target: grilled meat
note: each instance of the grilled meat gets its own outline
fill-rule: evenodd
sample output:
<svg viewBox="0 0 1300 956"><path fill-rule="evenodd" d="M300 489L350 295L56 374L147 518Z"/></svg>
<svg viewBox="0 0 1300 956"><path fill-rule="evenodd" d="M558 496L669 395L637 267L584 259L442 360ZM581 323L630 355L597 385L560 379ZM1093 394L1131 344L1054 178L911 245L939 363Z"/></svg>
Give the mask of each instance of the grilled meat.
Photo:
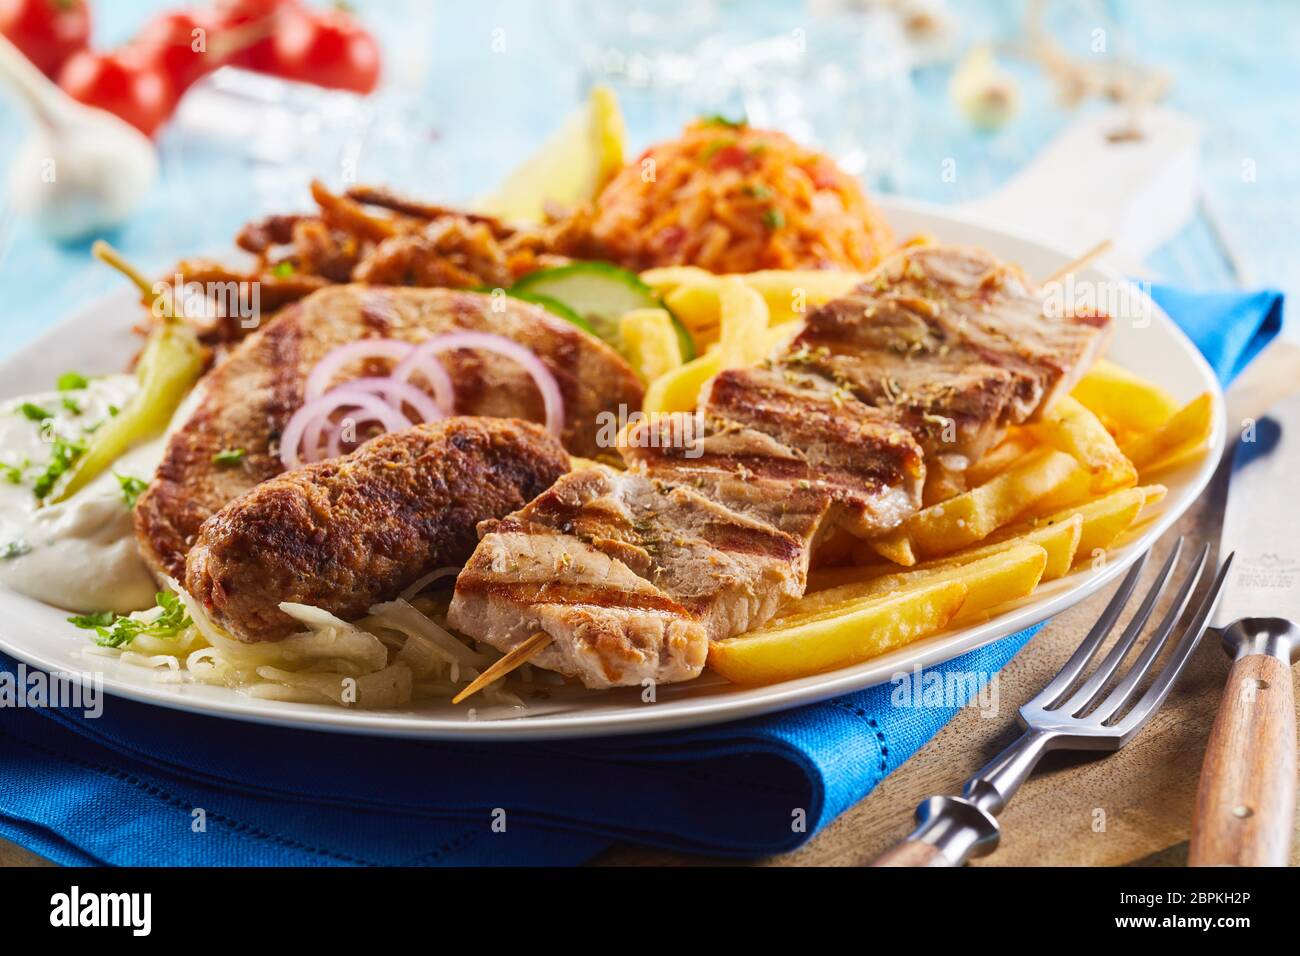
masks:
<svg viewBox="0 0 1300 956"><path fill-rule="evenodd" d="M579 677L590 687L690 679L702 670L709 640L746 630L771 617L782 601L803 594L809 553L804 543L764 522L746 517L687 488L674 487L640 474L596 466L568 474L525 508L496 524L485 536L458 579L449 615L450 625L505 651L541 629L556 638L535 660L541 666Z"/></svg>
<svg viewBox="0 0 1300 956"><path fill-rule="evenodd" d="M185 563L185 588L226 631L246 642L277 640L302 628L278 607L285 601L315 605L348 620L363 615L374 603L392 599L431 568L464 562L475 548L478 522L504 516L538 495L568 469L568 456L557 440L539 426L514 419L452 418L377 437L350 455L317 463L261 483L204 522Z"/></svg>
<svg viewBox="0 0 1300 956"><path fill-rule="evenodd" d="M139 498L134 518L142 553L155 570L178 578L183 572L185 555L204 521L237 496L281 472L278 435L303 401L304 384L312 368L336 346L367 337L394 338L417 343L435 335L463 329L501 334L531 349L556 377L566 405L564 444L572 453L589 456L596 452L597 418L602 411L617 413L619 406L640 407L642 386L624 360L603 343L527 302L443 289L370 289L360 286L334 286L321 291L283 313L241 343L201 381L202 397L191 417L172 436L151 487ZM459 351L441 356L456 388L458 414L543 420L543 402L529 376L509 360L483 352ZM388 372L390 364L376 360L341 370L338 381ZM244 449L244 457L234 467L216 462L213 457L225 449Z"/></svg>
<svg viewBox="0 0 1300 956"><path fill-rule="evenodd" d="M800 336L792 343L790 357L848 389L863 402L878 407L912 432L931 458L943 457L948 467L959 471L990 449L1009 425L1031 420L1073 385L1103 349L1111 332L1107 316L1046 316L1041 293L1033 290L1018 270L979 250L935 246L902 252L883 263L861 287L813 312Z"/></svg>
<svg viewBox="0 0 1300 956"><path fill-rule="evenodd" d="M696 644L749 630L770 618L781 601L802 596L811 549L823 534L834 529L868 537L894 527L921 506L927 459L942 479L958 484L967 462L981 455L1011 423L1029 421L1072 384L1103 347L1109 323L1105 318L1050 318L1020 275L980 251L930 248L898 254L851 295L818 309L790 348L758 369L724 371L704 389L698 414L664 416L630 425L619 446L631 469L622 475L604 468L570 475L486 534L458 581L450 615L454 626L505 651L542 629L554 639L534 660L597 687L692 678L706 655ZM700 533L702 514L709 529L730 529L723 535Z"/></svg>
<svg viewBox="0 0 1300 956"><path fill-rule="evenodd" d="M687 431L679 416L662 416L638 422L626 431L619 446L624 459L664 481L683 484L804 539L820 533L824 518L860 537L883 532L896 526L917 508L925 470L920 449L910 435L878 410L864 404L815 375L785 367L729 370L718 374L705 389L697 429L707 434L695 443L678 440Z"/></svg>

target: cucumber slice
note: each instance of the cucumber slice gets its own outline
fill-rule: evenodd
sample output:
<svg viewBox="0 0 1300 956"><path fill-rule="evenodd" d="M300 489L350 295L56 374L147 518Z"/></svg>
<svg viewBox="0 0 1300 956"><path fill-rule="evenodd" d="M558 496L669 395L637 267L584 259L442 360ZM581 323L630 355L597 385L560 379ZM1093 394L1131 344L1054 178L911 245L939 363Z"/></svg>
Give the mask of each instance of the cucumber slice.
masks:
<svg viewBox="0 0 1300 956"><path fill-rule="evenodd" d="M564 304L586 320L595 334L615 348L620 349L619 320L624 313L639 308L664 308L650 288L634 273L611 264L600 262L579 262L568 265L539 271L524 277L511 290L512 294L530 294L544 296ZM689 361L695 354L693 341L676 316L672 316L684 361Z"/></svg>
<svg viewBox="0 0 1300 956"><path fill-rule="evenodd" d="M505 291L512 297L539 305L548 312L573 324L588 333L594 335L595 331L590 323L571 308L555 298L546 295L515 289L510 289Z"/></svg>
<svg viewBox="0 0 1300 956"><path fill-rule="evenodd" d="M580 328L587 333L595 335L595 331L589 323L572 309L560 301L545 295L510 288L502 290L506 295L541 306L546 311ZM492 287L481 286L471 290L483 294L490 295L496 290Z"/></svg>

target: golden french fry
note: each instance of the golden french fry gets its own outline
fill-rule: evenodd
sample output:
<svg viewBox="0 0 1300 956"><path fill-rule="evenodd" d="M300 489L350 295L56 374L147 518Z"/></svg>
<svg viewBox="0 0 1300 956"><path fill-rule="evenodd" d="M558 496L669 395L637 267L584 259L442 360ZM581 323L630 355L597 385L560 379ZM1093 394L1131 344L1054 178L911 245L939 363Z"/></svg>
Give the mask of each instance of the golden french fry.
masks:
<svg viewBox="0 0 1300 956"><path fill-rule="evenodd" d="M1124 430L1142 433L1156 431L1178 411L1177 401L1162 388L1107 360L1101 360L1096 363L1074 388L1072 395L1113 430Z"/></svg>
<svg viewBox="0 0 1300 956"><path fill-rule="evenodd" d="M1048 561L1047 550L1036 544L1017 541L976 556L950 559L902 572L879 575L812 594L788 605L768 627L788 627L845 613L861 602L917 588L937 581L960 580L968 589L959 617L964 618L976 615L1000 604L1026 596L1037 586Z"/></svg>
<svg viewBox="0 0 1300 956"><path fill-rule="evenodd" d="M1013 429L1003 438L1001 442L966 470L967 486L974 487L983 484L1004 471L1032 451L1035 446L1033 434L1025 429Z"/></svg>
<svg viewBox="0 0 1300 956"><path fill-rule="evenodd" d="M1136 437L1121 446L1124 453L1141 471L1178 449L1207 442L1212 432L1215 410L1213 394L1206 392L1194 399L1177 412L1162 426L1156 431Z"/></svg>
<svg viewBox="0 0 1300 956"><path fill-rule="evenodd" d="M679 341L669 313L665 309L645 308L628 311L620 319L620 333L625 355L634 369L649 383L683 364Z"/></svg>
<svg viewBox="0 0 1300 956"><path fill-rule="evenodd" d="M693 411L697 408L701 387L722 369L721 355L717 347L712 347L703 355L651 381L647 388L642 409L647 413L657 413Z"/></svg>
<svg viewBox="0 0 1300 956"><path fill-rule="evenodd" d="M1026 515L1038 517L1055 514L1066 508L1083 504L1098 497L1093 491L1094 477L1084 465L1076 465L1064 481L1046 495L1039 499L1026 511Z"/></svg>
<svg viewBox="0 0 1300 956"><path fill-rule="evenodd" d="M857 663L943 629L961 609L968 587L959 580L937 581L913 590L856 603L842 614L788 627L766 627L710 645L708 665L728 680L742 684L763 684L814 674Z"/></svg>
<svg viewBox="0 0 1300 956"><path fill-rule="evenodd" d="M995 530L1013 520L1066 479L1076 466L1073 457L1054 449L1044 448L1031 454L1020 463L982 485L942 503L922 510L907 520L899 529L870 543L877 552L897 563L908 565L915 563L916 557L937 557L959 550L985 538Z"/></svg>
<svg viewBox="0 0 1300 956"><path fill-rule="evenodd" d="M1092 558L1112 545L1116 539L1131 526L1144 507L1161 499L1166 491L1162 486L1157 485L1117 490L1104 497L1039 520L1038 526L1062 523L1080 515L1083 522L1075 561Z"/></svg>
<svg viewBox="0 0 1300 956"><path fill-rule="evenodd" d="M724 368L746 367L756 363L765 356L765 333L769 325L769 311L761 296L737 277L729 276L722 279L719 287L720 317L719 343Z"/></svg>
<svg viewBox="0 0 1300 956"><path fill-rule="evenodd" d="M680 286L707 283L714 279L714 275L706 270L695 266L671 266L651 269L641 272L639 278L661 296L668 294Z"/></svg>
<svg viewBox="0 0 1300 956"><path fill-rule="evenodd" d="M743 281L763 297L774 323L782 322L805 317L809 311L845 294L864 281L864 276L858 273L827 270L766 270L739 276Z"/></svg>
<svg viewBox="0 0 1300 956"><path fill-rule="evenodd" d="M1067 574L1073 565L1082 537L1084 518L1078 513L1065 520L1042 525L1031 530L1012 533L1011 529L1002 529L993 536L997 541L969 553L975 555L994 549L1010 547L1022 542L1038 545L1047 552L1047 561L1041 577L1042 581L1054 580Z"/></svg>
<svg viewBox="0 0 1300 956"><path fill-rule="evenodd" d="M1091 477L1091 492L1100 493L1123 487L1128 487L1137 483L1137 470L1120 449L1112 435L1094 413L1073 397L1068 395L1060 398L1047 411L1041 421L1028 427L1040 441L1070 455L1086 469Z"/></svg>
<svg viewBox="0 0 1300 956"><path fill-rule="evenodd" d="M1201 458L1205 453L1208 443L1203 440L1197 440L1166 453L1143 467L1141 474L1143 478L1165 472Z"/></svg>
<svg viewBox="0 0 1300 956"><path fill-rule="evenodd" d="M720 319L720 301L715 277L710 276L708 280L679 286L664 296L664 304L673 312L692 334L697 335L717 330Z"/></svg>

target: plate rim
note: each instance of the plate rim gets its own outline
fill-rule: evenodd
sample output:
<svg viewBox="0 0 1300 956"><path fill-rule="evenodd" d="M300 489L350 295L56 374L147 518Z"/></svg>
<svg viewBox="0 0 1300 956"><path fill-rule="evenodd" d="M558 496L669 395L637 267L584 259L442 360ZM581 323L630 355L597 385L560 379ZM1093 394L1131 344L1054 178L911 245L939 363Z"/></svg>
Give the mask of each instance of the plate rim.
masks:
<svg viewBox="0 0 1300 956"><path fill-rule="evenodd" d="M425 740L497 742L630 736L722 724L771 714L887 683L890 676L870 673L871 660L857 665L778 684L742 689L736 694L759 693L758 699L738 699L730 695L692 699L688 708L661 709L651 706L637 716L624 711L476 720L469 716L461 720L377 711L352 710L253 698L231 690L228 697L193 697L167 692L168 684L142 685L99 674L103 692L136 702L214 718L318 732ZM914 646L917 652L892 667L892 673L943 663L1044 622L1096 594L1134 564L1185 512L1210 482L1226 444L1226 405L1223 389L1207 360L1182 329L1151 299L1152 316L1179 340L1215 401L1214 425L1207 452L1197 472L1184 486L1182 507L1165 509L1103 567L1068 591L1044 601L1032 601L981 623ZM891 196L874 197L887 219L892 211L947 220L1038 248L1066 263L1074 257L1052 242L939 204ZM53 341L96 311L117 309L129 289L97 296L1 360L6 366ZM0 629L0 649L28 666L57 671L75 683L85 683L83 672L67 670L66 663L21 646ZM1126 277L1103 264L1089 267L1112 281Z"/></svg>

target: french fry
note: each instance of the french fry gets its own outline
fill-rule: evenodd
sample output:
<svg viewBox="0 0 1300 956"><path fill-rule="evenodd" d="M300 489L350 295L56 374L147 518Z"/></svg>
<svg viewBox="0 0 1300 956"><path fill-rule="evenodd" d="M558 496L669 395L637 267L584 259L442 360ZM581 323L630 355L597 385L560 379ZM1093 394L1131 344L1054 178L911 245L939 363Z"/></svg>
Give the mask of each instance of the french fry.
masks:
<svg viewBox="0 0 1300 956"><path fill-rule="evenodd" d="M697 406L701 389L705 383L722 369L721 353L716 346L711 348L703 355L650 382L646 390L643 409L647 413L658 413L694 411Z"/></svg>
<svg viewBox="0 0 1300 956"><path fill-rule="evenodd" d="M694 266L670 266L646 270L640 274L640 279L661 296L667 295L680 286L710 283L716 276L704 269Z"/></svg>
<svg viewBox="0 0 1300 956"><path fill-rule="evenodd" d="M1023 429L1013 429L1003 438L1001 442L966 470L966 478L969 487L975 487L984 483L1007 469L1033 450L1035 443L1032 433Z"/></svg>
<svg viewBox="0 0 1300 956"><path fill-rule="evenodd" d="M1055 514L1063 509L1083 504L1098 497L1093 491L1094 477L1090 471L1082 465L1076 465L1064 481L1046 495L1037 501L1025 512L1029 516L1040 517Z"/></svg>
<svg viewBox="0 0 1300 956"><path fill-rule="evenodd" d="M1207 447L1207 441L1195 441L1165 454L1147 465L1141 470L1144 478L1155 475L1174 469L1203 456Z"/></svg>
<svg viewBox="0 0 1300 956"><path fill-rule="evenodd" d="M620 318L620 333L625 354L633 368L649 383L683 364L680 346L670 315L665 309L646 308L628 311Z"/></svg>
<svg viewBox="0 0 1300 956"><path fill-rule="evenodd" d="M1123 452L1137 467L1141 472L1181 449L1194 448L1208 441L1213 429L1215 406L1213 395L1207 392L1194 399L1177 412L1156 431L1141 435L1121 445Z"/></svg>
<svg viewBox="0 0 1300 956"><path fill-rule="evenodd" d="M845 294L863 281L865 277L858 273L828 270L802 270L798 271L766 270L740 276L744 282L762 296L775 323L804 317L811 310Z"/></svg>
<svg viewBox="0 0 1300 956"><path fill-rule="evenodd" d="M769 270L729 276L718 276L688 267L669 267L642 272L641 279L664 296L665 303L692 332L706 332L719 324L721 312L721 288L728 280L737 279L759 294L766 304L772 325L803 318L807 312L844 294L863 281L864 276L858 273L827 270Z"/></svg>
<svg viewBox="0 0 1300 956"><path fill-rule="evenodd" d="M1066 522L1077 516L1083 519L1075 561L1088 559L1109 548L1121 534L1128 530L1145 507L1163 498L1165 491L1164 486L1155 485L1117 490L1103 497L1038 520L1037 528ZM1025 530L1034 530L1032 525Z"/></svg>
<svg viewBox="0 0 1300 956"><path fill-rule="evenodd" d="M916 589L854 604L844 613L790 627L766 627L710 645L708 665L726 679L739 684L766 684L822 672L863 661L943 629L961 609L968 587L958 579L934 582Z"/></svg>
<svg viewBox="0 0 1300 956"><path fill-rule="evenodd" d="M1143 433L1155 431L1165 424L1178 410L1177 401L1162 388L1107 360L1101 360L1096 363L1074 388L1072 395L1095 414L1111 429Z"/></svg>
<svg viewBox="0 0 1300 956"><path fill-rule="evenodd" d="M1042 581L1054 580L1067 574L1074 563L1082 537L1084 518L1079 514L1074 514L1066 520L1040 526L1028 531L1013 532L1009 529L1001 529L992 537L998 540L970 553L974 555L995 549L1011 547L1020 542L1031 543L1043 548L1047 554L1047 561L1041 576Z"/></svg>
<svg viewBox="0 0 1300 956"><path fill-rule="evenodd" d="M995 530L1013 520L1066 479L1076 466L1074 459L1063 452L1045 448L1030 455L1017 465L982 485L949 500L916 513L894 532L871 542L872 547L885 557L905 566L915 564L918 557L936 557L959 550L985 538Z"/></svg>
<svg viewBox="0 0 1300 956"><path fill-rule="evenodd" d="M809 595L787 606L769 626L789 627L844 613L860 602L927 585L937 581L960 580L969 589L958 618L969 618L1005 602L1021 598L1033 592L1044 572L1048 561L1047 551L1037 544L1015 541L976 556L964 556L901 572L876 575L858 583L850 583Z"/></svg>
<svg viewBox="0 0 1300 956"><path fill-rule="evenodd" d="M1074 397L1066 395L1057 400L1045 414L1041 421L1028 427L1040 441L1072 456L1091 476L1091 492L1100 493L1123 487L1135 486L1138 477L1136 468L1120 449L1111 434L1096 415Z"/></svg>
<svg viewBox="0 0 1300 956"><path fill-rule="evenodd" d="M699 335L716 332L720 321L720 301L717 286L717 278L710 276L706 282L683 284L665 295L664 303L682 322L692 334Z"/></svg>
<svg viewBox="0 0 1300 956"><path fill-rule="evenodd" d="M720 317L719 345L724 368L745 367L756 363L765 356L765 332L769 325L769 311L762 297L737 277L724 277L719 287Z"/></svg>

